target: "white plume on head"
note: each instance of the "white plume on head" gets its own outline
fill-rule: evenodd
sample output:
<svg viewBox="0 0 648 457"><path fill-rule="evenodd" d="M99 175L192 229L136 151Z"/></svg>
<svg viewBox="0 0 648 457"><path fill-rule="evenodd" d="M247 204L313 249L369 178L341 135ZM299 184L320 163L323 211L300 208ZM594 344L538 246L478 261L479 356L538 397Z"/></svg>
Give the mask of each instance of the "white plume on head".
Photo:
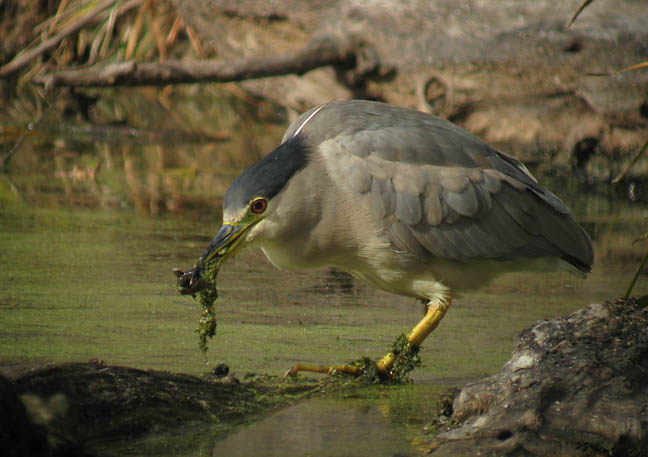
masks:
<svg viewBox="0 0 648 457"><path fill-rule="evenodd" d="M309 121L322 109L327 105L323 104L316 109L315 110L296 130L293 134L292 137L293 137L297 136Z"/></svg>

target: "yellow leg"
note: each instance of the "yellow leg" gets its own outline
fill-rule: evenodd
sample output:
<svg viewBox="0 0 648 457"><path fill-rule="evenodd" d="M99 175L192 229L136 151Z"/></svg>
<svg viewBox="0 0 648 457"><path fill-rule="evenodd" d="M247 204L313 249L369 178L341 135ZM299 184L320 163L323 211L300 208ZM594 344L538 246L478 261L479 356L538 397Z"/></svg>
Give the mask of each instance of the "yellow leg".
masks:
<svg viewBox="0 0 648 457"><path fill-rule="evenodd" d="M409 343L413 346L420 346L433 330L435 330L449 308L451 303L451 298L444 299L438 299L434 301L430 301L426 314L423 318L410 332L406 337ZM378 361L376 365L378 371L385 374L389 373L398 355L391 352Z"/></svg>
<svg viewBox="0 0 648 457"><path fill-rule="evenodd" d="M409 343L413 346L420 346L429 335L437 326L449 308L451 303L450 297L446 299L438 299L430 302L425 316L410 332L406 337ZM336 372L341 372L353 375L359 375L363 373L363 367L354 365L339 365L335 366L319 365L296 364L291 369L287 371L286 376L293 375L301 371L329 374ZM398 355L391 351L376 363L376 367L379 372L385 374L389 373Z"/></svg>

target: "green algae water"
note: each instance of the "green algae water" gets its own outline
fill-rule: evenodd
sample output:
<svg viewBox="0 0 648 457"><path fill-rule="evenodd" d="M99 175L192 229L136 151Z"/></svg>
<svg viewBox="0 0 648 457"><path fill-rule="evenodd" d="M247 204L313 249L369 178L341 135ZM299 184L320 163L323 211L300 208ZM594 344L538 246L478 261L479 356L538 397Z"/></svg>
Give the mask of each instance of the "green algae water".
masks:
<svg viewBox="0 0 648 457"><path fill-rule="evenodd" d="M201 311L199 302L177 293L171 268L193 266L219 225L218 197L204 209L187 194L184 203L198 209L156 214L139 211L128 193L112 196L120 205L91 204L82 182L72 195L65 195L65 178L23 170L0 176L0 311L0 359L3 363L85 361L96 357L110 363L202 374L206 369L195 332ZM274 269L259 252L252 252L225 265L218 278L220 297L215 305L218 333L209 343L208 360L210 364L226 363L237 375L253 372L281 375L296 362L335 364L367 356L377 359L387 352L395 337L411 328L424 313L420 302L378 291L334 270L283 272ZM622 296L639 261L643 246L631 242L640 235L648 210L645 205L621 200L603 204L595 195L593 208L578 204L572 207L593 235L597 253L595 268L586 280L562 271L553 273L518 273L502 276L485 289L456 298L446 318L420 351L424 366L414 374L414 380L469 379L492 373L506 360L518 332L539 320L562 315L590 303ZM637 297L648 292L644 273L634 287Z"/></svg>
<svg viewBox="0 0 648 457"><path fill-rule="evenodd" d="M280 273L255 251L227 263L218 274L219 297L214 307L219 330L208 344L207 365L197 343L201 304L177 292L172 268L190 269L220 226L222 195L237 174L278 143L283 126L260 126L254 131L256 150L242 133L234 133L230 142L184 143L176 140L146 143L59 138L25 140L0 179L0 366L102 360L109 364L201 374L224 362L236 377L255 372L280 376L295 363L338 364L366 356L376 359L387 353L395 337L410 330L423 314L423 306L415 300L380 292L332 269ZM187 444L177 455L213 455L200 446L208 446L217 455L250 455L275 436L280 436L269 455L330 455L325 444L334 436L341 436L334 455L344 455L344 449L373 449L372 455L412 455L417 453L416 440L425 423L425 413L442 388L496 372L508 358L517 334L539 320L564 315L588 304L621 297L648 246L632 242L648 231L648 205L645 197L631 199L606 187L585 189L556 178L539 179L564 199L593 238L598 259L588 280L561 271L549 273L523 272L501 276L485 289L456 298L439 328L427 339L420 353L424 365L412 374L414 385L369 388L352 398L341 396L308 400L232 432L223 439ZM120 455L164 455L157 443L169 443L170 437L155 437L135 444L114 443ZM634 296L648 294L645 271L635 286ZM309 454L294 450L311 449Z"/></svg>

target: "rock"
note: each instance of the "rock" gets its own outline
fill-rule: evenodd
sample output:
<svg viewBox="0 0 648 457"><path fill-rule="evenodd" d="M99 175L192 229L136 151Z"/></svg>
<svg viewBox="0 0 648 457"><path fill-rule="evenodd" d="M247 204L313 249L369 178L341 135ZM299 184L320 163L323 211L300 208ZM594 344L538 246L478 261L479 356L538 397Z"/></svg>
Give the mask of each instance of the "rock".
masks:
<svg viewBox="0 0 648 457"><path fill-rule="evenodd" d="M25 406L20 400L11 382L0 375L0 447L5 457L20 457L24 456L39 457L46 457L52 455L44 427L33 423L29 418Z"/></svg>
<svg viewBox="0 0 648 457"><path fill-rule="evenodd" d="M153 434L173 433L182 427L188 437L186 444L191 450L221 434L225 435L228 429L273 409L291 404L319 388L315 382L300 382L261 376L242 381L230 376L219 379L204 378L183 374L107 365L97 360L85 363L50 364L26 370L19 368L9 373L4 369L11 382L0 376L0 411L2 418L16 418L9 421L0 422L0 439L3 455L64 456L83 456L96 453L96 446L110 442L124 442ZM214 430L214 424L219 424L218 430Z"/></svg>
<svg viewBox="0 0 648 457"><path fill-rule="evenodd" d="M521 334L512 357L498 374L465 386L454 400L451 421L461 426L439 433L432 445L433 457L478 455L517 456L648 456L648 312L640 308L635 300L590 305L565 317L539 323Z"/></svg>

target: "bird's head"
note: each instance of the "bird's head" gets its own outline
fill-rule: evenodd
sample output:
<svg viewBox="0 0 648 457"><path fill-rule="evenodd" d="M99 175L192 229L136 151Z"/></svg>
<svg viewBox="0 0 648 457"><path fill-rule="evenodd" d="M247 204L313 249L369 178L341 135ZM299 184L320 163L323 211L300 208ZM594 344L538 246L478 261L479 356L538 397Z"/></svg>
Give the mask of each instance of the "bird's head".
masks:
<svg viewBox="0 0 648 457"><path fill-rule="evenodd" d="M207 269L213 267L216 273L223 262L245 247L249 247L255 241L261 239L271 231L277 229L268 220L272 214L276 212L281 200L278 196L288 187L295 173L305 167L308 161L309 149L303 136L297 135L284 142L272 152L253 165L236 179L225 194L223 210L223 224L202 255L192 273L190 285L197 284Z"/></svg>

